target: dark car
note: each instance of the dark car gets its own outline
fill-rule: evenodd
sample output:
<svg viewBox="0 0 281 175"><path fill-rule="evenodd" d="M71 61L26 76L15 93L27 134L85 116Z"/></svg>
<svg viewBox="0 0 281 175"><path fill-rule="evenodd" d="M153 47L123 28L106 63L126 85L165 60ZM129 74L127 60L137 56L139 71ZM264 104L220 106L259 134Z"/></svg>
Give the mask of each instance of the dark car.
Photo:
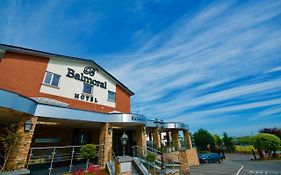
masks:
<svg viewBox="0 0 281 175"><path fill-rule="evenodd" d="M217 162L221 163L221 162L223 159L223 157L216 153L204 153L206 154L201 154L199 157L199 159L200 163L204 163Z"/></svg>

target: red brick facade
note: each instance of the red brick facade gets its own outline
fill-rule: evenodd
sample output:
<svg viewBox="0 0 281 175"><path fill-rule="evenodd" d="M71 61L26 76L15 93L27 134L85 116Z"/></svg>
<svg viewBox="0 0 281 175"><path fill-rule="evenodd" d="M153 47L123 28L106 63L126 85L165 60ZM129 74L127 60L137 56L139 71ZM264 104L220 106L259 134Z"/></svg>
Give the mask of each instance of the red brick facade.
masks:
<svg viewBox="0 0 281 175"><path fill-rule="evenodd" d="M116 108L85 102L69 98L63 97L42 93L40 92L40 88L43 81L45 72L48 64L49 58L19 53L6 52L4 56L0 61L0 89L4 89L29 97L43 97L55 99L65 103L69 104L69 107L83 110L87 110L100 112L107 113L115 110L119 111L123 113L130 113L130 94L128 93L117 84L116 85Z"/></svg>

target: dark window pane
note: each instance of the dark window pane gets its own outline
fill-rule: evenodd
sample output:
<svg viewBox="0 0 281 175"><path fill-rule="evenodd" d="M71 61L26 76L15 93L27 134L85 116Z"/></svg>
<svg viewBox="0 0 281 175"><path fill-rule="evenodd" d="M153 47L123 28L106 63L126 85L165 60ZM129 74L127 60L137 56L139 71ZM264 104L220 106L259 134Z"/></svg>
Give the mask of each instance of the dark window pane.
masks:
<svg viewBox="0 0 281 175"><path fill-rule="evenodd" d="M53 79L51 84L54 86L58 86L59 82L60 76L56 74L53 74Z"/></svg>
<svg viewBox="0 0 281 175"><path fill-rule="evenodd" d="M92 86L88 84L84 84L83 92L86 93L91 94L92 92Z"/></svg>
<svg viewBox="0 0 281 175"><path fill-rule="evenodd" d="M44 83L46 84L50 84L52 76L52 73L48 72L46 72L45 77Z"/></svg>

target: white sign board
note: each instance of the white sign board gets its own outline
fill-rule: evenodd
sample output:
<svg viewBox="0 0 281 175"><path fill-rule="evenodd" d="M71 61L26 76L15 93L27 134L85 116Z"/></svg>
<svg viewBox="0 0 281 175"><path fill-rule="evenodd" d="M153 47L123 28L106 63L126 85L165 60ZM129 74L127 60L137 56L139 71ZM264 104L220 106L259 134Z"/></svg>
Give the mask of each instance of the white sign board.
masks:
<svg viewBox="0 0 281 175"><path fill-rule="evenodd" d="M132 168L131 162L125 162L120 164L121 170L120 168L120 173L131 172Z"/></svg>

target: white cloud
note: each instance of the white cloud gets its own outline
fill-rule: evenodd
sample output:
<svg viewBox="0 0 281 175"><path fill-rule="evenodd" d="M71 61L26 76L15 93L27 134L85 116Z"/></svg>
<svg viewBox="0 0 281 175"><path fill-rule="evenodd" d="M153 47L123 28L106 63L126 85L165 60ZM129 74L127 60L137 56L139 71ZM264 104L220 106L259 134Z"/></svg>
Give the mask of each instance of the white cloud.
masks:
<svg viewBox="0 0 281 175"><path fill-rule="evenodd" d="M273 53L279 52L281 45L281 33L278 27L269 21L281 14L281 3L276 1L270 3L260 2L251 3L253 2L245 3L241 6L235 6L231 3L211 5L197 13L193 14L187 14L164 31L157 35L135 53L129 53L124 55L125 61L120 66L114 69L114 74L116 75L136 92L133 102L133 110L142 112L150 116L156 113L161 113L163 118L173 120L178 116L177 120L195 124L206 123L206 122L227 120L228 112L248 110L261 107L267 107L274 104L279 103L278 99L265 98L264 101L251 101L252 96L256 96L255 100L268 92L273 92L278 93L281 89L281 81L279 77L263 79L263 73L267 70L271 69L272 63L280 64L280 57ZM234 101L229 107L219 107L213 106L212 110L203 111L198 107L215 103L220 103L223 101ZM233 100L240 99L248 100L247 104L241 104ZM225 119L212 118L213 114L219 114L227 118ZM184 111L188 110L198 111L192 113ZM175 92L172 97L168 94ZM234 120L237 116L229 117ZM167 101L163 98L168 96ZM148 48L154 48L152 51Z"/></svg>
<svg viewBox="0 0 281 175"><path fill-rule="evenodd" d="M279 67L275 67L265 72L268 73L281 71L281 66Z"/></svg>

